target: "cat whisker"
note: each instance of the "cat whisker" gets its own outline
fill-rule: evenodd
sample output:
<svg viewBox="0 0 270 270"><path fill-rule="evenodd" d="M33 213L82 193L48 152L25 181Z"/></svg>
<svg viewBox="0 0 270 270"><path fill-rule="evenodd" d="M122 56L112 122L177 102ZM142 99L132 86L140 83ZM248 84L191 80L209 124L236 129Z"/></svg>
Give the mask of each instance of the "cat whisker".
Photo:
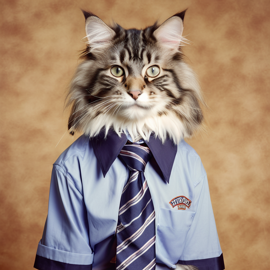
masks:
<svg viewBox="0 0 270 270"><path fill-rule="evenodd" d="M65 131L65 132L60 139L56 145L55 148L57 147L63 138L67 133L69 131Z"/></svg>
<svg viewBox="0 0 270 270"><path fill-rule="evenodd" d="M79 111L83 109L87 106L91 105L98 102L102 102L99 100L95 100L89 103L87 103L83 106L74 112L73 111L72 115L77 113Z"/></svg>
<svg viewBox="0 0 270 270"><path fill-rule="evenodd" d="M81 116L90 109L88 108L84 108L86 109L81 109L77 110L77 112L82 111L80 110L84 110L80 113L67 123L69 124L73 121L81 117L82 117L81 119L85 118ZM106 101L102 101L98 104L93 105L96 106L98 106L98 108L94 108L96 109L100 108L99 107L104 105L109 103L111 101L107 100ZM72 115L76 113L75 111Z"/></svg>
<svg viewBox="0 0 270 270"><path fill-rule="evenodd" d="M115 112L118 108L120 106L114 103L112 105L107 107L107 110L103 113L106 114L113 109L114 109L114 112L112 114L113 116Z"/></svg>
<svg viewBox="0 0 270 270"><path fill-rule="evenodd" d="M103 101L99 101L98 103L93 104L92 108L93 107L94 107L105 104L110 102L110 100L101 100Z"/></svg>
<svg viewBox="0 0 270 270"><path fill-rule="evenodd" d="M100 97L96 97L99 98L98 100L96 100L93 101L86 104L81 108L78 110L72 113L74 114L78 111L82 110L84 107L91 105L91 106L95 103L102 102L104 101L99 100L99 99L103 99ZM104 97L105 100L107 98L109 101L110 97ZM97 96L93 96L95 97Z"/></svg>
<svg viewBox="0 0 270 270"><path fill-rule="evenodd" d="M109 105L110 105L111 101L103 101L102 103L98 104L95 105L93 109L96 110L97 110L103 107L104 106L105 107Z"/></svg>
<svg viewBox="0 0 270 270"><path fill-rule="evenodd" d="M187 44L188 45L189 44L189 40L185 37L187 36L183 37L182 35L181 40L180 46L185 46Z"/></svg>
<svg viewBox="0 0 270 270"><path fill-rule="evenodd" d="M70 131L75 127L76 127L77 124L81 121L87 116L88 116L87 112L86 114L79 118L72 126L69 130ZM78 118L77 116L76 118Z"/></svg>
<svg viewBox="0 0 270 270"><path fill-rule="evenodd" d="M85 110L74 117L70 120L69 120L68 124L69 124L73 121L77 119L87 112L88 108L85 109Z"/></svg>
<svg viewBox="0 0 270 270"><path fill-rule="evenodd" d="M187 104L181 106L187 108L194 110L201 111L201 109L197 107L187 105ZM173 106L178 106L180 105L173 103L175 102L170 102L170 105Z"/></svg>
<svg viewBox="0 0 270 270"><path fill-rule="evenodd" d="M118 106L114 112L113 111L113 115L116 115L119 111L122 105L121 103L119 106L118 104Z"/></svg>
<svg viewBox="0 0 270 270"><path fill-rule="evenodd" d="M95 105L95 109L97 109L96 106L100 107L106 104L111 103L114 105L115 105L114 102L118 100L113 99L109 99L111 100L103 101L102 103ZM101 105L101 106L97 106L99 105Z"/></svg>
<svg viewBox="0 0 270 270"><path fill-rule="evenodd" d="M112 115L115 115L115 113L119 107L120 106L116 104L116 106L114 107L116 107L114 111L113 110Z"/></svg>
<svg viewBox="0 0 270 270"><path fill-rule="evenodd" d="M89 105L89 104L90 103L86 104L77 110L72 113L71 115L73 115L82 110L86 108L85 107Z"/></svg>
<svg viewBox="0 0 270 270"><path fill-rule="evenodd" d="M109 105L105 107L105 111L104 114L107 114L111 109L112 108L116 105L114 104L109 104Z"/></svg>
<svg viewBox="0 0 270 270"><path fill-rule="evenodd" d="M102 97L98 96L90 95L93 97L100 99L111 99L111 97L109 96Z"/></svg>
<svg viewBox="0 0 270 270"><path fill-rule="evenodd" d="M121 102L120 104L116 104L117 106L116 110L113 112L113 115L118 113L123 104Z"/></svg>

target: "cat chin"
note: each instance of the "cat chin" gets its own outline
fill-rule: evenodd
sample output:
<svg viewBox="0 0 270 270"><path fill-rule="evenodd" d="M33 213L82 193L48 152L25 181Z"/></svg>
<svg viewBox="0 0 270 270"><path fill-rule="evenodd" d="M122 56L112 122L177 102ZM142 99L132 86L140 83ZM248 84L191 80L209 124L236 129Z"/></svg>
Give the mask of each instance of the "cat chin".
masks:
<svg viewBox="0 0 270 270"><path fill-rule="evenodd" d="M171 138L177 145L183 137L189 137L184 125L173 113L169 113L168 115L164 116L153 116L142 119L129 120L118 117L107 115L100 115L93 119L85 120L80 126L80 130L90 137L96 136L101 130L101 129L105 128L105 133L106 135L110 128L114 130L120 137L122 132L128 132L135 141L139 137L144 139L144 140L148 141L151 133L155 133L156 137L160 138L162 142L165 142L166 138Z"/></svg>
<svg viewBox="0 0 270 270"><path fill-rule="evenodd" d="M133 122L140 121L144 121L141 119L145 119L149 114L150 113L149 108L146 108L139 105L134 104L133 106L127 108L120 111L119 112L118 121L129 121Z"/></svg>

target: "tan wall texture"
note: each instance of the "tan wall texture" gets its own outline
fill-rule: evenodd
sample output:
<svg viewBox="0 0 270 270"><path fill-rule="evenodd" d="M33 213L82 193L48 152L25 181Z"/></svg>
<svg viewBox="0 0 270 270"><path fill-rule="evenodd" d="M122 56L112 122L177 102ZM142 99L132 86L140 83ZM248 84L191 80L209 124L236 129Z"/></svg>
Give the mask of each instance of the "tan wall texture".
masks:
<svg viewBox="0 0 270 270"><path fill-rule="evenodd" d="M212 202L221 244L224 254L226 269L231 270L258 269L263 270L270 269L269 207L270 203L269 185L270 177L269 147L270 117L270 75L270 2L266 0L206 0L202 1L160 0L112 1L96 0L48 0L44 1L18 0L0 0L1 41L0 52L1 65L0 96L1 127L0 138L0 173L1 177L0 192L0 269L7 270L14 269L19 270L32 269L37 245L41 237L47 211L48 196L52 164L63 150L75 139L66 133L67 112L63 112L65 93L78 61L79 50L84 49L84 18L79 8L86 9L98 15L108 23L113 20L127 28L134 27L141 28L151 24L157 19L161 22L177 12L189 7L186 14L184 35L190 40L190 44L184 48L186 58L197 74L201 84L208 107L204 110L206 117L206 130L189 141L199 154L208 173Z"/></svg>

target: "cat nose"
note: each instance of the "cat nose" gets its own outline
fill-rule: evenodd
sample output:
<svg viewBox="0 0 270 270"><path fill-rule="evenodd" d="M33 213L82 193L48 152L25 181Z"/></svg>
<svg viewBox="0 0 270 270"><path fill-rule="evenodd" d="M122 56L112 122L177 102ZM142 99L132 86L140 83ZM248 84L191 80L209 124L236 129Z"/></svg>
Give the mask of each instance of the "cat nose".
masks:
<svg viewBox="0 0 270 270"><path fill-rule="evenodd" d="M125 86L126 89L128 94L135 100L139 99L138 98L142 93L143 88L145 88L145 84L144 79L139 76L140 77L131 76L133 77L128 77L126 81Z"/></svg>
<svg viewBox="0 0 270 270"><path fill-rule="evenodd" d="M129 91L128 94L135 100L139 99L137 98L143 93L139 90L131 90L133 91Z"/></svg>

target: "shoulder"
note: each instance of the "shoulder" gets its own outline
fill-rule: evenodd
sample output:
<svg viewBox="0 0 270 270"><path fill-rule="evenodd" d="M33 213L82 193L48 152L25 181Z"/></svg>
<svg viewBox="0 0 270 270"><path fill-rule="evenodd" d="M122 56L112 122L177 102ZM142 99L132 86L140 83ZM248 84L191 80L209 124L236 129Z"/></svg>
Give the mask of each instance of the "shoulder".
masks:
<svg viewBox="0 0 270 270"><path fill-rule="evenodd" d="M196 186L202 180L206 177L206 173L200 157L196 151L186 142L184 140L180 140L182 141L178 144L177 156L178 162L181 162L185 168L185 169L192 177L194 186Z"/></svg>
<svg viewBox="0 0 270 270"><path fill-rule="evenodd" d="M52 179L52 183L57 183L62 182L62 185L65 183L74 187L82 194L82 173L85 167L87 167L91 161L95 158L91 144L88 136L82 135L62 153L53 165Z"/></svg>
<svg viewBox="0 0 270 270"><path fill-rule="evenodd" d="M84 135L82 135L61 154L55 162L54 165L57 165L68 171L70 167L74 168L75 163L79 164L83 163L85 161L86 157L87 156L91 155L91 149L92 149L90 144L89 137Z"/></svg>
<svg viewBox="0 0 270 270"><path fill-rule="evenodd" d="M185 153L194 158L199 158L199 156L195 150L195 149L190 146L185 140L181 140L179 144L178 143L178 148L180 151Z"/></svg>
<svg viewBox="0 0 270 270"><path fill-rule="evenodd" d="M177 154L177 155L183 159L192 163L197 162L201 162L201 160L199 156L195 150L186 142L183 140L182 139L178 145Z"/></svg>

